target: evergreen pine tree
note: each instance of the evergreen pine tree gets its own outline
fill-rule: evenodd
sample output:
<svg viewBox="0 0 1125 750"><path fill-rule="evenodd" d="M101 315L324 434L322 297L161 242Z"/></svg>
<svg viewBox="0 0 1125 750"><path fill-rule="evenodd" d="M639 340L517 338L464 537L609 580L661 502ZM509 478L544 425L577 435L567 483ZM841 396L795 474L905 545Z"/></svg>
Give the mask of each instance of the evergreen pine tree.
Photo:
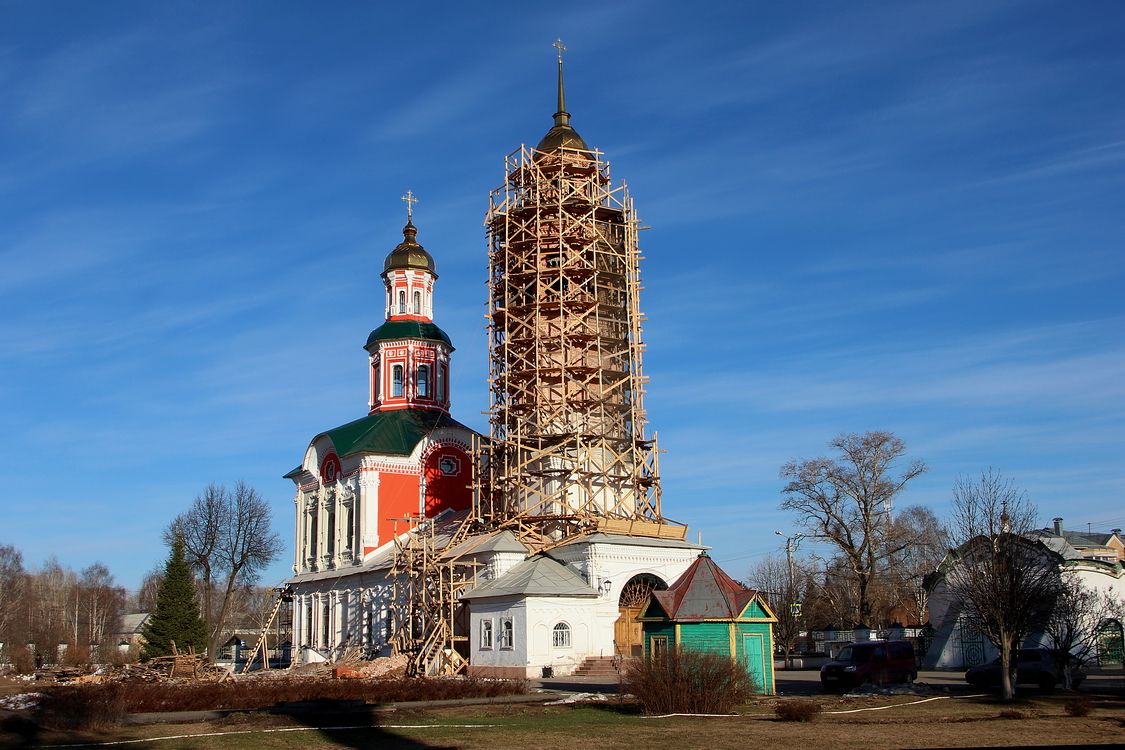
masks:
<svg viewBox="0 0 1125 750"><path fill-rule="evenodd" d="M177 537L173 542L170 556L166 564L163 579L158 588L155 610L142 630L142 634L146 642L141 655L144 660L172 653L171 642L175 642L177 649L185 654L192 645L199 653L206 645L205 628L195 596L194 578L185 558L183 540Z"/></svg>

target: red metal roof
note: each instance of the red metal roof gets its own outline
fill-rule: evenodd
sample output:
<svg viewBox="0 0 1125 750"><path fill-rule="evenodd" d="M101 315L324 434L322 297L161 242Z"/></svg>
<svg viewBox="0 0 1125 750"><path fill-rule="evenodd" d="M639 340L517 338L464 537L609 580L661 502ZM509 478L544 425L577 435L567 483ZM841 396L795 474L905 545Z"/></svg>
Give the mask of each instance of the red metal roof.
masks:
<svg viewBox="0 0 1125 750"><path fill-rule="evenodd" d="M758 596L757 591L746 588L732 579L704 552L666 591L653 591L652 596L672 621L694 621L739 618L750 602Z"/></svg>

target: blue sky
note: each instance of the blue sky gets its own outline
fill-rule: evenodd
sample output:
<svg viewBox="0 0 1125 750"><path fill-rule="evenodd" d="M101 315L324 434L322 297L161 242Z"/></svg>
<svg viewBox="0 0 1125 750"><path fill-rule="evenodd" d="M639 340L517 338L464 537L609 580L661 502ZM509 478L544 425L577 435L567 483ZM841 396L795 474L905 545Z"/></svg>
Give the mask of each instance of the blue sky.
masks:
<svg viewBox="0 0 1125 750"><path fill-rule="evenodd" d="M576 127L630 185L642 220L650 420L661 439L665 514L688 523L734 576L781 546L773 531L794 529L780 503L778 469L789 458L819 456L838 432L891 429L931 468L901 499L945 513L955 477L994 467L1024 488L1046 519L1061 514L1071 528L1125 526L1125 96L1125 3L639 3L461 4L412 10L404 3L0 3L0 450L7 458L0 543L16 544L33 565L53 554L75 568L100 559L129 587L164 557L159 530L209 482L246 479L272 501L276 527L288 541L293 505L288 472L314 434L366 413L365 338L381 320L381 262L400 237L405 190L418 194L419 239L438 261L436 318L455 341L454 415L486 430L485 243L482 222L488 191L502 181L503 155L546 132L553 111L554 37L567 43L568 104ZM265 578L278 582L290 565L289 551Z"/></svg>

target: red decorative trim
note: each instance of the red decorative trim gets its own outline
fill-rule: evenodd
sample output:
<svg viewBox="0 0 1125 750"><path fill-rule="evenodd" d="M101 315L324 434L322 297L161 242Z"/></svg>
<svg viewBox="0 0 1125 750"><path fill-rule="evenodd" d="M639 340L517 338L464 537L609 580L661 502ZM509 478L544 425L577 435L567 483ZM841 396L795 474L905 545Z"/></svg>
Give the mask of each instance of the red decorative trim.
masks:
<svg viewBox="0 0 1125 750"><path fill-rule="evenodd" d="M339 457L333 452L329 452L322 461L320 467L320 472L321 481L326 484L331 484L342 478L342 466Z"/></svg>

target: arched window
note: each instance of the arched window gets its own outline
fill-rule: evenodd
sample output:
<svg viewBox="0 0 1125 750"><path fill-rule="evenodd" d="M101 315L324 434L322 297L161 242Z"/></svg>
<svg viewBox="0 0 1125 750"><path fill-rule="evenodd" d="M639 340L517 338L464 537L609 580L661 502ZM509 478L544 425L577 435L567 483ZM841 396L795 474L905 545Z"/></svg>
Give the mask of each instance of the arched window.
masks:
<svg viewBox="0 0 1125 750"><path fill-rule="evenodd" d="M407 311L406 296L406 292L401 289L398 293L398 312L401 314L405 314Z"/></svg>
<svg viewBox="0 0 1125 750"><path fill-rule="evenodd" d="M438 398L444 401L449 401L448 388L448 370L445 365L441 365L439 375Z"/></svg>
<svg viewBox="0 0 1125 750"><path fill-rule="evenodd" d="M490 619L482 619L480 625L480 649L485 650L491 650L493 647L493 621Z"/></svg>
<svg viewBox="0 0 1125 750"><path fill-rule="evenodd" d="M444 387L444 376L445 366L437 365L435 372L436 383L435 381L434 396L436 400L444 400L443 385Z"/></svg>
<svg viewBox="0 0 1125 750"><path fill-rule="evenodd" d="M571 631L567 623L561 622L553 626L552 635L552 645L556 648L571 648Z"/></svg>
<svg viewBox="0 0 1125 750"><path fill-rule="evenodd" d="M414 313L419 315L422 314L422 297L421 292L415 291L413 294L414 309Z"/></svg>
<svg viewBox="0 0 1125 750"><path fill-rule="evenodd" d="M397 364L392 367L392 397L402 397L404 394L404 369L402 364Z"/></svg>
<svg viewBox="0 0 1125 750"><path fill-rule="evenodd" d="M510 618L504 618L501 622L499 645L500 649L512 649L514 646L514 632L513 623Z"/></svg>
<svg viewBox="0 0 1125 750"><path fill-rule="evenodd" d="M430 366L424 364L418 366L417 383L418 397L430 398Z"/></svg>

